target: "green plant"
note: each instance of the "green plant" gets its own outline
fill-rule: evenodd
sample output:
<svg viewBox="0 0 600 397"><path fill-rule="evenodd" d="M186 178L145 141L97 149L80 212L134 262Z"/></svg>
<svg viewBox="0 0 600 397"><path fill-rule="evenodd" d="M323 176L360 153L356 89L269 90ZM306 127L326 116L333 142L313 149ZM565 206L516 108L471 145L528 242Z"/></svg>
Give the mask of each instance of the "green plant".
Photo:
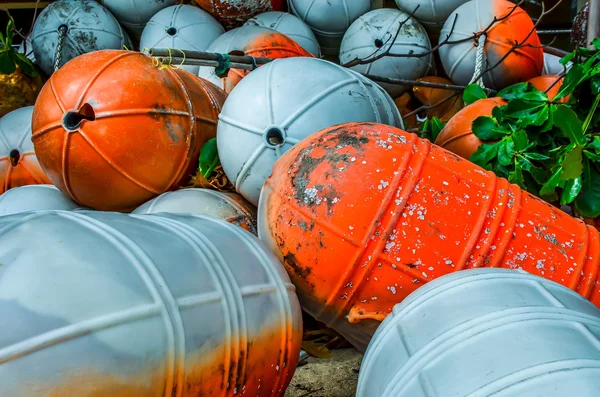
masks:
<svg viewBox="0 0 600 397"><path fill-rule="evenodd" d="M529 192L551 203L571 204L577 213L587 218L600 217L600 113L598 109L600 101L600 37L593 42L595 50L580 48L560 60L564 66L571 60L573 65L566 75L557 95L553 100L527 82L513 85L499 92L498 96L509 102L505 105L494 108L492 116L482 116L473 121L472 132L485 143L471 156L471 161L518 185ZM473 85L468 87L464 94L465 103L469 103L486 95L480 87Z"/></svg>
<svg viewBox="0 0 600 397"><path fill-rule="evenodd" d="M436 142L435 141L437 137L445 126L447 124L438 118L434 116L435 117L427 118L422 125L419 131L421 137L427 139L432 142Z"/></svg>
<svg viewBox="0 0 600 397"><path fill-rule="evenodd" d="M13 48L13 41L15 29L14 24L14 20L10 18L6 29L6 33L4 36L0 31L0 41L3 45L0 49L0 73L5 74L11 74L16 70L17 64L25 74L30 77L37 77L38 75L34 68L33 64L25 55L18 52Z"/></svg>
<svg viewBox="0 0 600 397"><path fill-rule="evenodd" d="M205 178L209 178L213 172L220 162L217 150L217 142L216 138L212 138L205 143L202 147L200 152L199 161L199 170L201 175Z"/></svg>

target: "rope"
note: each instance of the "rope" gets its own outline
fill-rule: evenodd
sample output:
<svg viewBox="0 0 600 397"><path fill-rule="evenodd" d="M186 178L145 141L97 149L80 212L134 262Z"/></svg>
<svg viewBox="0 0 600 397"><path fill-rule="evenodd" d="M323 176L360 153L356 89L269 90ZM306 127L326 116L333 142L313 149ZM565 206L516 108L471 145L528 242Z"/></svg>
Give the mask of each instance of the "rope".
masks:
<svg viewBox="0 0 600 397"><path fill-rule="evenodd" d="M65 35L66 37L67 31L68 29L66 25L61 25L58 29L58 37L55 55L54 64L54 71L57 71L60 67L60 66L62 59L62 51Z"/></svg>
<svg viewBox="0 0 600 397"><path fill-rule="evenodd" d="M228 54L216 54L217 56L218 65L215 69L215 74L219 77L223 78L226 77L228 72L230 68L230 55Z"/></svg>
<svg viewBox="0 0 600 397"><path fill-rule="evenodd" d="M478 84L481 88L485 88L484 86L482 73L484 65L485 46L486 36L487 35L483 34L479 37L478 42L476 56L476 62L474 75L469 83L469 85L474 83Z"/></svg>

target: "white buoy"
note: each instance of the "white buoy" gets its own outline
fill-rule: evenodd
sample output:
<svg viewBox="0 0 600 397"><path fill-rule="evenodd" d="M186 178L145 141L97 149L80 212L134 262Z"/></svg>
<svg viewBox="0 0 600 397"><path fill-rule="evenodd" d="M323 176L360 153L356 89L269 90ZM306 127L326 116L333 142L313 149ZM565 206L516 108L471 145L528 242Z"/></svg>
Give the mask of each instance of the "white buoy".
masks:
<svg viewBox="0 0 600 397"><path fill-rule="evenodd" d="M542 75L557 75L562 73L566 69L560 62L561 58L555 55L544 53L544 66ZM566 66L567 72L572 66L572 62L568 62Z"/></svg>
<svg viewBox="0 0 600 397"><path fill-rule="evenodd" d="M414 16L422 25L435 31L439 31L450 14L457 8L470 0L431 0L427 1L417 0L394 0L399 9L404 11Z"/></svg>
<svg viewBox="0 0 600 397"><path fill-rule="evenodd" d="M176 5L161 10L149 20L141 36L140 47L142 51L158 48L168 48L181 50L206 51L212 42L224 33L224 28L208 13L197 7L189 5ZM196 75L199 70L199 66L183 65L180 67ZM177 56L177 50L173 53Z"/></svg>
<svg viewBox="0 0 600 397"><path fill-rule="evenodd" d="M342 65L357 59L366 61L374 60L370 63L353 66L352 69L360 73L385 77L414 80L425 76L432 65L431 45L425 29L413 18L408 14L402 11L390 9L376 9L362 16L351 25L344 36L340 50L340 61ZM393 97L397 97L412 87L403 85L379 83ZM421 57L398 57L386 56L376 60L377 56L387 52L394 54L428 54Z"/></svg>
<svg viewBox="0 0 600 397"><path fill-rule="evenodd" d="M29 185L13 188L0 195L0 216L8 215L33 211L56 210L69 210L84 209L53 185L45 184L39 184L35 185Z"/></svg>
<svg viewBox="0 0 600 397"><path fill-rule="evenodd" d="M298 57L277 60L262 66L245 77L230 94L220 114L217 130L217 146L223 170L238 192L253 204L257 205L262 186L272 171L273 165L280 156L304 138L325 128L348 122L375 122L403 128L401 117L392 99L381 87L354 71L317 58Z"/></svg>
<svg viewBox="0 0 600 397"><path fill-rule="evenodd" d="M31 38L34 54L39 66L47 75L51 75L55 68L55 59L61 35L60 31L64 30L60 55L59 67L77 56L94 51L106 49L122 49L124 45L130 45L124 35L121 27L111 13L97 2L89 0L72 1L66 0L59 0L48 5L40 14L35 23Z"/></svg>
<svg viewBox="0 0 600 397"><path fill-rule="evenodd" d="M307 24L299 18L286 12L273 11L257 15L246 22L246 25L255 25L275 30L288 36L293 39L302 47L307 51L316 57L320 57L321 53L320 45L313 32Z"/></svg>
<svg viewBox="0 0 600 397"><path fill-rule="evenodd" d="M177 4L179 0L101 0L100 3L106 7L110 11L120 24L124 26L126 30L136 38L140 37L146 24L156 13L165 8Z"/></svg>
<svg viewBox="0 0 600 397"><path fill-rule="evenodd" d="M374 0L288 0L289 11L300 18L312 29L320 44L323 55L337 55L339 51L340 45L345 32L355 20L372 9Z"/></svg>

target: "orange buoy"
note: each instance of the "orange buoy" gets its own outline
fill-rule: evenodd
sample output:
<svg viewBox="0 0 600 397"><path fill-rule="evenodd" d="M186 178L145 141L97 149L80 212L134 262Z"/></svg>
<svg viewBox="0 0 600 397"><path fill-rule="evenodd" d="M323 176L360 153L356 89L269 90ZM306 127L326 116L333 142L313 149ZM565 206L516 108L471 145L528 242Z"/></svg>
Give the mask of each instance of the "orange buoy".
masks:
<svg viewBox="0 0 600 397"><path fill-rule="evenodd" d="M564 78L557 75L547 75L543 76L539 76L534 78L529 81L534 87L540 91L545 92L548 97L548 99L552 101L558 93L564 81ZM569 96L563 98L558 101L563 103L568 101L569 97Z"/></svg>
<svg viewBox="0 0 600 397"><path fill-rule="evenodd" d="M0 119L0 194L12 188L28 185L37 184L49 184L50 181L42 169L37 159L31 140L31 123L33 110L33 106L28 106L13 111L7 114Z"/></svg>
<svg viewBox="0 0 600 397"><path fill-rule="evenodd" d="M265 12L270 11L272 6L270 0L195 0L196 4L209 13L223 25L227 30L241 26L249 19L258 14Z"/></svg>
<svg viewBox="0 0 600 397"><path fill-rule="evenodd" d="M172 188L187 183L195 170L200 149L204 142L215 136L217 117L227 95L217 87L184 71L156 67L149 56L137 52L106 50L86 54L76 58L54 73L41 92L33 112L33 142L40 164L52 182L62 191L83 206L103 211L128 211Z"/></svg>
<svg viewBox="0 0 600 397"><path fill-rule="evenodd" d="M211 52L226 54L244 55L259 58L263 57L275 59L297 57L309 57L314 58L314 56L303 48L294 40L284 34L268 28L260 26L247 25L232 30L222 35L213 42L206 51ZM224 77L217 76L216 72L214 67L199 67L198 76L206 79L224 90L229 94L241 80L251 72L246 70L230 68Z"/></svg>
<svg viewBox="0 0 600 397"><path fill-rule="evenodd" d="M413 92L416 98L424 105L430 107L426 112L428 117L436 117L445 122L449 121L455 114L463 108L464 104L462 98L458 95L452 98L448 99L449 96L456 93L455 91L439 88L435 88L418 86L413 86ZM435 76L428 76L416 80L420 82L427 82L441 84L452 84L452 82L446 78Z"/></svg>
<svg viewBox="0 0 600 397"><path fill-rule="evenodd" d="M464 108L451 118L436 139L434 143L468 160L477 150L482 143L482 141L472 133L472 124L479 116L492 116L492 110L496 107L505 105L506 101L501 98L495 97L479 100Z"/></svg>
<svg viewBox="0 0 600 397"><path fill-rule="evenodd" d="M305 311L342 334L359 349L365 348L375 329L397 304L424 283L451 272L478 267L497 267L523 270L557 282L578 292L596 305L600 305L600 289L597 282L600 257L600 238L597 230L472 163L412 134L393 127L371 123L351 123L332 127L312 135L295 146L279 159L265 185L259 204L259 235L282 260L296 288Z"/></svg>

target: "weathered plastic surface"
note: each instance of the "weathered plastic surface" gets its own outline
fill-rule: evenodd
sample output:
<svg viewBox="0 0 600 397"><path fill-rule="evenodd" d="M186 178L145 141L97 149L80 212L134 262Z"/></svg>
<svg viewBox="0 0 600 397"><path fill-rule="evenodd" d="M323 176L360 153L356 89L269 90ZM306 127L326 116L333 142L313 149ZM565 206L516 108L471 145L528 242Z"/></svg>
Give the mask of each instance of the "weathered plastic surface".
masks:
<svg viewBox="0 0 600 397"><path fill-rule="evenodd" d="M357 73L324 60L313 58L288 58L275 61L263 66L246 77L230 95L219 117L217 139L219 156L224 171L239 193L255 206L258 202L260 191L276 160L294 145L313 133L330 126L351 121L371 121L402 127L401 116L391 97L378 85Z"/></svg>
<svg viewBox="0 0 600 397"><path fill-rule="evenodd" d="M73 210L84 209L53 185L45 184L30 185L14 188L7 191L0 195L0 216L3 216L32 211L55 210Z"/></svg>
<svg viewBox="0 0 600 397"><path fill-rule="evenodd" d="M21 43L18 49L18 52L24 55L34 63L37 63L33 51L32 43L31 42L31 35L28 35L25 40Z"/></svg>
<svg viewBox="0 0 600 397"><path fill-rule="evenodd" d="M40 12L31 35L31 40L35 57L40 67L48 76L54 72L54 66L58 37L58 28L65 24L68 29L63 42L60 67L79 55L103 49L120 49L128 43L118 22L110 12L96 1L88 0L73 1L67 0L59 0L50 4Z"/></svg>
<svg viewBox="0 0 600 397"><path fill-rule="evenodd" d="M535 31L524 41L534 27L531 17L519 6L510 16L495 24L487 33L484 52L484 70L495 65L504 57L503 62L483 76L484 86L495 89L501 89L513 84L524 81L540 75L543 71L544 57L539 37ZM441 37L445 38L450 34L449 41L463 40L473 36L473 32L483 32L492 22L495 16L499 18L505 17L516 5L508 0L472 0L458 7L448 18L441 31ZM467 85L475 75L477 47L476 41L472 39L456 43L441 46L439 52L443 67L453 83ZM516 41L524 44L504 58L507 53ZM451 29L458 14L454 31Z"/></svg>
<svg viewBox="0 0 600 397"><path fill-rule="evenodd" d="M31 125L34 106L28 106L13 111L0 118L0 194L12 188L26 185L37 184L48 184L50 181L42 169L37 159L31 139Z"/></svg>
<svg viewBox="0 0 600 397"><path fill-rule="evenodd" d="M151 214L164 212L182 214L195 214L212 216L226 221L241 227L255 235L257 234L256 223L256 209L239 195L235 193L221 192L208 189L196 188L189 188L165 193L154 199L142 205L132 212L134 214Z"/></svg>
<svg viewBox="0 0 600 397"><path fill-rule="evenodd" d="M420 397L443 396L465 397L469 396L488 397L562 397L567 396L596 397L600 386L600 311L583 298L564 287L538 277L502 269L478 269L447 275L422 287L398 305L377 330L362 362L359 378L357 397Z"/></svg>
<svg viewBox="0 0 600 397"><path fill-rule="evenodd" d="M439 31L452 12L457 8L469 0L433 0L429 1L415 0L394 0L399 9L404 11L412 15L422 24L431 29Z"/></svg>
<svg viewBox="0 0 600 397"><path fill-rule="evenodd" d="M223 27L208 13L197 7L189 5L177 5L163 9L151 18L144 29L140 42L140 50L159 48L168 48L180 50L206 51L213 41L225 32ZM175 65L193 74L198 75L199 66L187 65ZM173 54L177 56L177 50Z"/></svg>
<svg viewBox="0 0 600 397"><path fill-rule="evenodd" d="M157 13L163 9L177 4L178 0L103 0L99 2L108 9L122 26L136 37L140 37L147 22Z"/></svg>
<svg viewBox="0 0 600 397"><path fill-rule="evenodd" d="M491 116L494 108L505 105L506 101L498 97L494 97L479 100L467 106L461 110L450 119L439 134L434 143L445 149L450 151L459 156L468 160L477 150L483 143L472 131L472 124L479 116Z"/></svg>
<svg viewBox="0 0 600 397"><path fill-rule="evenodd" d="M170 396L193 397L275 397L282 396L295 370L301 345L302 319L294 288L280 263L254 236L238 227L211 217L167 214L155 215L134 215L94 212L47 211L33 214L0 217L0 314L7 319L0 328L0 395L16 397L65 396L90 397L159 397Z"/></svg>
<svg viewBox="0 0 600 397"><path fill-rule="evenodd" d="M313 57L310 53L303 49L299 44L289 37L283 34L271 29L259 26L247 25L241 27L227 32L215 40L206 51L224 54L237 53L255 57L279 58L298 57ZM238 69L230 69L226 76L222 78L216 75L214 67L200 67L198 73L199 77L203 78L220 87L229 94L235 87L250 71Z"/></svg>
<svg viewBox="0 0 600 397"><path fill-rule="evenodd" d="M217 87L184 71L155 67L151 58L138 52L106 50L80 56L54 74L42 90L33 113L33 141L40 163L53 184L81 205L98 210L129 211L172 188L186 183L195 171L201 146L215 136L217 116L227 95Z"/></svg>
<svg viewBox="0 0 600 397"><path fill-rule="evenodd" d="M255 25L275 30L286 35L291 38L307 51L316 57L320 57L321 53L320 46L313 32L307 24L297 17L289 13L285 12L272 11L260 14L247 21L245 25Z"/></svg>
<svg viewBox="0 0 600 397"><path fill-rule="evenodd" d="M415 135L391 127L369 123L351 123L331 128L313 135L291 149L277 162L263 189L259 206L259 235L282 260L297 290L304 310L340 332L360 350L365 348L378 324L391 312L393 307L420 286L445 274L477 267L497 267L523 270L563 284L599 305L598 266L600 259L600 238L596 229L473 164Z"/></svg>
<svg viewBox="0 0 600 397"><path fill-rule="evenodd" d="M356 59L363 60L371 60L387 51L394 54L425 54L431 52L431 44L426 31L417 21L405 12L386 8L371 11L360 17L349 27L344 36L341 45L339 58L341 64L345 64ZM411 58L393 57L384 57L373 61L367 64L353 66L352 69L360 73L392 78L414 80L425 76L432 65L433 54ZM396 84L378 83L394 98L411 89L413 87ZM402 22L402 28L398 30Z"/></svg>
<svg viewBox="0 0 600 397"><path fill-rule="evenodd" d="M560 64L560 57L550 54L544 52L544 66L543 70L542 75L556 75L561 74L565 70L564 66ZM568 62L565 69L569 70L572 66L572 62Z"/></svg>
<svg viewBox="0 0 600 397"><path fill-rule="evenodd" d="M312 29L320 44L322 53L326 55L337 55L345 32L355 20L372 9L374 0L288 0L289 12L297 16L301 19Z"/></svg>
<svg viewBox="0 0 600 397"><path fill-rule="evenodd" d="M242 26L247 20L254 16L271 10L271 0L194 0L199 6L211 14L228 30Z"/></svg>

